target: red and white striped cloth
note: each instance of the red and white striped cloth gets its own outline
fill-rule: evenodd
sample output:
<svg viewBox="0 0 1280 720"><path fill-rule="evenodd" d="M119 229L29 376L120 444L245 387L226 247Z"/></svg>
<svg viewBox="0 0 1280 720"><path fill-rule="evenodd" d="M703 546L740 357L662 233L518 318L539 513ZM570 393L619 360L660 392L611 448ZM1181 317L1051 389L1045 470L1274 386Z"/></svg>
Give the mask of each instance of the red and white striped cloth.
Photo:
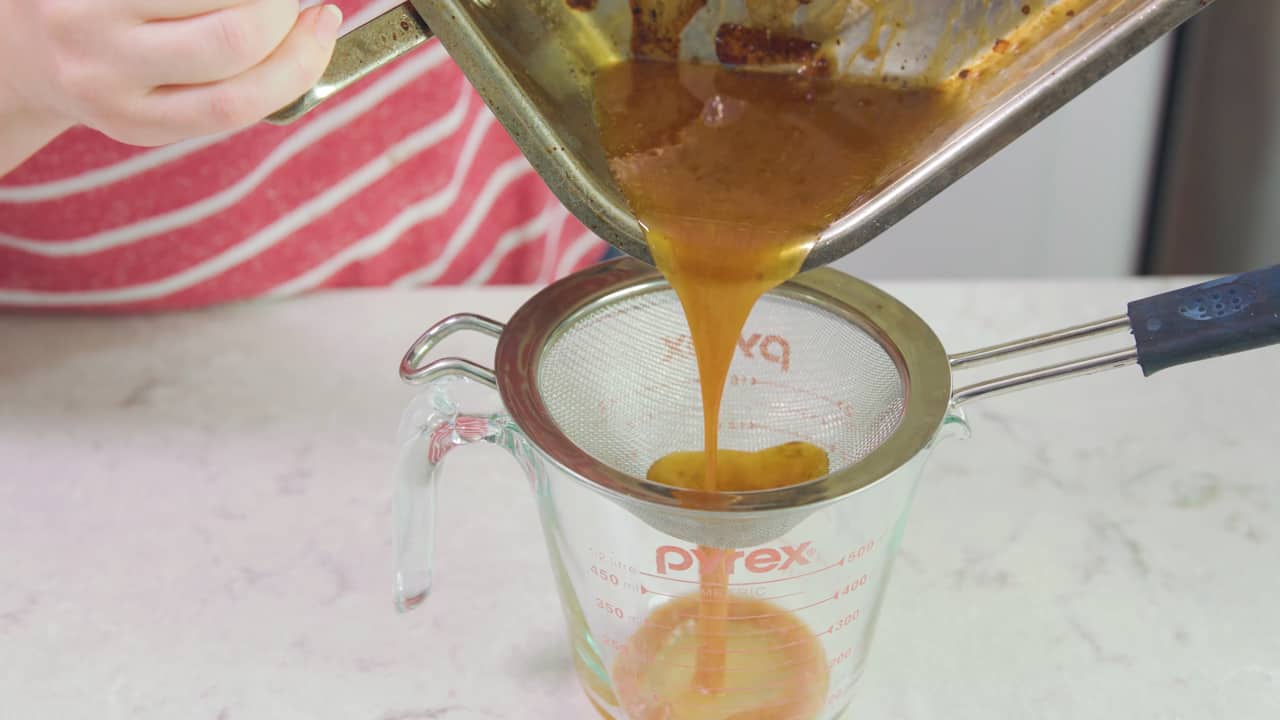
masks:
<svg viewBox="0 0 1280 720"><path fill-rule="evenodd" d="M320 288L390 285L544 283L598 260L605 247L570 215L544 185L444 51L436 43L371 76L289 128L258 125L240 132L150 150L124 146L86 129L71 130L0 181L0 307L130 311L184 308L248 298L285 296ZM383 0L340 0L349 27L364 22L393 3Z"/></svg>

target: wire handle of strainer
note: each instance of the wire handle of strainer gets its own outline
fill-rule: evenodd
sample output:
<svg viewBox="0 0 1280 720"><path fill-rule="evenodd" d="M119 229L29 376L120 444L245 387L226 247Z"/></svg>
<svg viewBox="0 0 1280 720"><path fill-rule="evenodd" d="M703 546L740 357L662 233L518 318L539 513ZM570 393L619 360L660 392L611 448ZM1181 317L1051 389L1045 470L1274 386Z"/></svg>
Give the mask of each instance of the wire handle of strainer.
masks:
<svg viewBox="0 0 1280 720"><path fill-rule="evenodd" d="M952 371L967 369L1129 330L1134 337L1134 346L975 382L957 389L951 397L959 404L1012 391L1136 364L1149 376L1167 368L1280 343L1280 265L1222 278L1131 302L1125 314L954 355L949 358ZM475 314L456 314L438 322L417 339L401 361L400 375L407 383L420 384L451 375L464 375L496 389L498 382L494 371L464 358L450 357L424 362L436 346L446 338L462 330L473 330L497 338L503 333L503 323Z"/></svg>
<svg viewBox="0 0 1280 720"><path fill-rule="evenodd" d="M411 384L424 384L449 375L469 377L491 388L497 389L497 380L494 371L469 360L458 357L447 357L423 364L428 354L446 338L463 330L472 330L498 339L506 327L502 323L480 315L464 313L449 316L432 326L415 341L402 360L399 371L403 380Z"/></svg>

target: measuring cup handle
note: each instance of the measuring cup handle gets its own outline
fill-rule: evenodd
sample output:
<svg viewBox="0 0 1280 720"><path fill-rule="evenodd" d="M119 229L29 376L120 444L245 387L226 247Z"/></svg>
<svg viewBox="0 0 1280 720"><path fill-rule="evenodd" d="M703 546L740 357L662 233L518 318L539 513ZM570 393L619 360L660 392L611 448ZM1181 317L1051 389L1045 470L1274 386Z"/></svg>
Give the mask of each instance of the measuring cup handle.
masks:
<svg viewBox="0 0 1280 720"><path fill-rule="evenodd" d="M433 33L410 2L405 2L339 38L329 65L316 85L292 103L266 118L268 124L287 125L302 117L318 105L355 82L433 37Z"/></svg>
<svg viewBox="0 0 1280 720"><path fill-rule="evenodd" d="M1128 314L1135 339L1139 363L1146 377L1168 368L1201 360L1255 349L1280 343L1280 265L1270 268L1219 279L1133 302L1129 305Z"/></svg>
<svg viewBox="0 0 1280 720"><path fill-rule="evenodd" d="M500 413L465 413L460 410L455 385L474 382L463 376L435 381L413 400L403 415L399 432L400 450L395 472L395 486L393 498L394 544L396 559L396 605L402 611L412 610L423 602L431 590L433 576L437 487L445 456L456 447L482 441L492 441L506 421Z"/></svg>
<svg viewBox="0 0 1280 720"><path fill-rule="evenodd" d="M495 392L464 371L431 380L404 412L399 431L400 450L395 470L395 486L393 499L394 543L396 566L395 602L400 611L408 611L422 604L432 589L434 559L437 488L446 455L455 448L479 442L498 444L513 453L531 479L537 478L536 455L503 410Z"/></svg>

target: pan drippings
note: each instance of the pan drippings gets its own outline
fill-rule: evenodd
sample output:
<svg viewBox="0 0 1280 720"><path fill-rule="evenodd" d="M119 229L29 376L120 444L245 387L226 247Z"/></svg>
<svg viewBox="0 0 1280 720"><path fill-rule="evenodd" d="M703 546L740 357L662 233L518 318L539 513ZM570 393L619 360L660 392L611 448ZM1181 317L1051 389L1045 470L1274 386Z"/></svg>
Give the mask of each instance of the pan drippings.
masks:
<svg viewBox="0 0 1280 720"><path fill-rule="evenodd" d="M625 62L601 71L596 80L598 122L613 175L644 228L655 262L677 292L688 320L699 369L705 438L700 490L728 490L718 444L718 420L722 393L738 338L754 304L767 291L795 275L819 234L899 167L913 146L939 125L948 105L942 91L849 84L810 73L788 74L736 71L721 67L657 62ZM726 652L733 636L735 601L729 597L725 563L701 563L695 644L680 646L694 659L683 685L702 698L726 694ZM725 457L737 467L755 468L749 480L756 489L817 478L804 468L827 470L825 453L818 464L811 447L793 455L799 469L745 463L741 456ZM696 713L671 695L664 718L757 717L730 713L730 702L700 701ZM825 664L806 668L802 662L795 671L822 673L796 685L810 689L825 682ZM675 681L668 677L644 691L668 696ZM688 456L659 462L655 469L687 468ZM698 552L712 559L733 549L701 548ZM796 696L791 712L802 711L808 699Z"/></svg>

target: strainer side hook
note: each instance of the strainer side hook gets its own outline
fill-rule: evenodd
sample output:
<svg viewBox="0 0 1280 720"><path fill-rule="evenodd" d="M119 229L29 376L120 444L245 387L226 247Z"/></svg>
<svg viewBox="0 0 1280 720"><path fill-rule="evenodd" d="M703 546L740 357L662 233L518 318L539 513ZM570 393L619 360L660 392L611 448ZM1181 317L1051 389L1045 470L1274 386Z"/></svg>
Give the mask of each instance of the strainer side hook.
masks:
<svg viewBox="0 0 1280 720"><path fill-rule="evenodd" d="M448 357L423 364L430 352L446 338L463 330L472 330L496 338L500 337L505 327L502 323L480 315L463 313L449 316L429 328L413 343L402 359L399 371L402 380L411 384L429 383L446 375L461 375L477 381L491 388L497 388L496 376L493 370L463 358Z"/></svg>

